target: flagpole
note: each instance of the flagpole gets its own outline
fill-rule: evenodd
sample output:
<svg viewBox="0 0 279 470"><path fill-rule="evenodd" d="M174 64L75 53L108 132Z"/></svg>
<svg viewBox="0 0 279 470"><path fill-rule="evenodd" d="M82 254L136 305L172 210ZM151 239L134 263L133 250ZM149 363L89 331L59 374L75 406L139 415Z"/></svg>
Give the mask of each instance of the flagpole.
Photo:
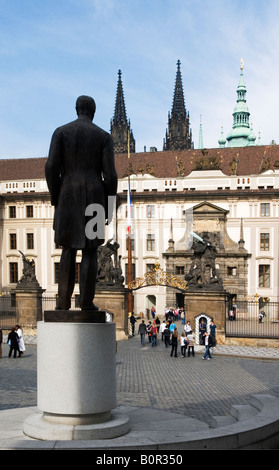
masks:
<svg viewBox="0 0 279 470"><path fill-rule="evenodd" d="M128 227L127 226L128 234L128 285L132 282L133 278L132 269L132 255L131 232L131 215L128 211L131 211L131 202L130 179L130 130L128 127L128 191L129 205L127 200L127 209ZM130 290L128 294L128 314L131 314L133 311L133 292Z"/></svg>

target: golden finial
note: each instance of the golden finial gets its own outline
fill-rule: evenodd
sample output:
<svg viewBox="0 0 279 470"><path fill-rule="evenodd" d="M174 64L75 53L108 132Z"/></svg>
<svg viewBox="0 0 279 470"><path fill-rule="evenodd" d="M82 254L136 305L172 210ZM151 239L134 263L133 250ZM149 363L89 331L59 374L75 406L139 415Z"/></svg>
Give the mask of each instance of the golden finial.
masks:
<svg viewBox="0 0 279 470"><path fill-rule="evenodd" d="M241 61L241 65L240 69L243 70L244 66L244 62L242 58L241 57L240 63Z"/></svg>

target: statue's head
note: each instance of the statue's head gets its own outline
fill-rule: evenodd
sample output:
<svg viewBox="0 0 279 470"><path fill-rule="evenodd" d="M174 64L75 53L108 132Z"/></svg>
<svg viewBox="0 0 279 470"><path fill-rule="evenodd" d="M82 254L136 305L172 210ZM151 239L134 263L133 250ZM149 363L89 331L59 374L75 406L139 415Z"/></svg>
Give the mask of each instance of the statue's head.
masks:
<svg viewBox="0 0 279 470"><path fill-rule="evenodd" d="M83 114L89 116L92 120L94 116L96 108L96 106L95 102L93 98L89 96L82 95L77 98L76 103L76 111L78 116Z"/></svg>

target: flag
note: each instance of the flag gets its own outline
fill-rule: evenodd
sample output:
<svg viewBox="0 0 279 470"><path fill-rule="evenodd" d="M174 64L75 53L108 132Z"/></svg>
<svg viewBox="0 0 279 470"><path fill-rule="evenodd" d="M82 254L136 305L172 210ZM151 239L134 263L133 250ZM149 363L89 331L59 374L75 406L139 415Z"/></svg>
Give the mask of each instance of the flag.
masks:
<svg viewBox="0 0 279 470"><path fill-rule="evenodd" d="M128 182L127 200L127 228L128 234L130 234L131 228L131 215L132 209L131 202L130 185Z"/></svg>

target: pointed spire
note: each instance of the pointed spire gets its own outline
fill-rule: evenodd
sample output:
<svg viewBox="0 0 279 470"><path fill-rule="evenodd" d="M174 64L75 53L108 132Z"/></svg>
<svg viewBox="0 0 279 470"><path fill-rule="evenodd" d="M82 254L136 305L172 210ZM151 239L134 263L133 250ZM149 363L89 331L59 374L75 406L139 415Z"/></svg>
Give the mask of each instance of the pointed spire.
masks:
<svg viewBox="0 0 279 470"><path fill-rule="evenodd" d="M180 59L177 62L177 68L175 86L173 100L172 109L171 113L168 113L168 128L166 131L166 136L164 140L164 150L175 150L192 149L192 132L190 128L189 116L189 112L186 111L183 88L181 72L180 68L181 64Z"/></svg>
<svg viewBox="0 0 279 470"><path fill-rule="evenodd" d="M240 238L238 243L240 251L242 249L244 249L244 243L245 245L243 230L243 218L241 218L240 223Z"/></svg>
<svg viewBox="0 0 279 470"><path fill-rule="evenodd" d="M127 120L125 104L123 88L121 76L121 70L119 70L118 73L118 80L116 98L114 116L113 120L114 124L119 124L117 125L123 124L127 125Z"/></svg>
<svg viewBox="0 0 279 470"><path fill-rule="evenodd" d="M120 69L118 72L118 79L116 97L114 115L113 119L111 121L111 134L113 139L114 145L114 149L115 153L128 153L128 141L129 139L130 152L133 153L135 152L135 140L130 125L130 121L127 120L126 109L125 104L123 87L121 75L122 74Z"/></svg>
<svg viewBox="0 0 279 470"><path fill-rule="evenodd" d="M239 147L248 146L249 142L248 138L250 134L250 130L249 119L250 113L248 107L246 103L246 96L247 90L244 82L243 73L244 63L241 58L240 78L237 90L237 103L234 109L233 116L233 126L230 132L227 137L228 147Z"/></svg>
<svg viewBox="0 0 279 470"><path fill-rule="evenodd" d="M179 59L177 62L177 69L175 87L173 100L172 113L171 111L172 118L184 118L185 120L186 114L186 110L185 106L183 89L181 73L180 67L181 63Z"/></svg>

